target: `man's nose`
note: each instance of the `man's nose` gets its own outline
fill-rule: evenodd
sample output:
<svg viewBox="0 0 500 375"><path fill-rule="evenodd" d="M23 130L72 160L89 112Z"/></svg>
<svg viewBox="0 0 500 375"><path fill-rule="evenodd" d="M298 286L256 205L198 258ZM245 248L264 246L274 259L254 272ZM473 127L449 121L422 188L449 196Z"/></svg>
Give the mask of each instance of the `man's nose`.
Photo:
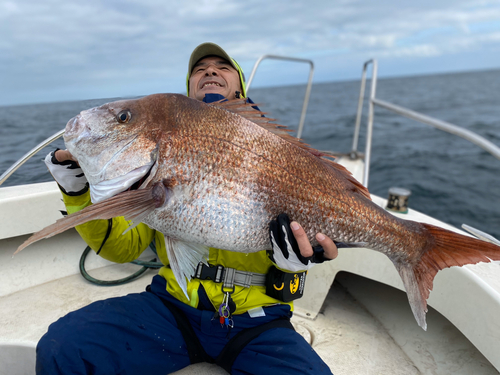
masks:
<svg viewBox="0 0 500 375"><path fill-rule="evenodd" d="M214 67L210 66L205 70L205 75L208 76L212 75L214 76L218 75L218 74L217 70Z"/></svg>

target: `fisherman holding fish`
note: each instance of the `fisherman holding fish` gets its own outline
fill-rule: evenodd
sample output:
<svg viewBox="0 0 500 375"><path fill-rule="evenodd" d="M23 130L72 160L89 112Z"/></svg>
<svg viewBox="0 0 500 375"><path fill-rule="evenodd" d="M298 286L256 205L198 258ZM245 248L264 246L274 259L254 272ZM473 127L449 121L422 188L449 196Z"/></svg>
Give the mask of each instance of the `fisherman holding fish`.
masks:
<svg viewBox="0 0 500 375"><path fill-rule="evenodd" d="M337 247L330 238L320 233L315 236L318 246L312 247L303 228L295 221L290 223L287 214L282 214L270 223L271 250L245 253L209 248L207 264L200 262L189 274L180 272L183 260L178 260L171 251L173 240L142 223L128 230L129 222L123 217L91 221L76 227L81 236L98 255L120 264L134 260L154 241L160 259L164 265L145 292L96 302L69 314L51 325L38 344L36 369L38 374L163 374L177 371L193 363L206 362L216 363L232 374L331 374L328 367L290 323L294 299L302 295L306 271L313 265L337 257ZM246 95L244 75L237 62L220 47L212 43L204 43L195 48L189 61L187 80L188 97L207 103L244 97L248 103L254 104ZM57 150L48 155L45 162L60 187L69 215L91 205L91 194L86 176L69 151ZM131 115L129 111L117 113L117 121L126 123ZM196 253L198 249L188 248L185 253ZM99 196L100 192L94 191L92 198Z"/></svg>

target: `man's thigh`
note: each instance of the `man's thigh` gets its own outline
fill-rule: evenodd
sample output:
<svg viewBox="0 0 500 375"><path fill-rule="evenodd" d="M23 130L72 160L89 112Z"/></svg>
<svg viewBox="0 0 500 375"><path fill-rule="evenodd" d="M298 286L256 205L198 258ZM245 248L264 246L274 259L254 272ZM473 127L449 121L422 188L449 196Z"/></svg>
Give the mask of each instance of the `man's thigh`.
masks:
<svg viewBox="0 0 500 375"><path fill-rule="evenodd" d="M172 315L157 296L152 293L145 292L96 302L69 314L52 324L37 346L37 374L48 374L70 373L117 374L124 373L131 374L164 374L179 370L190 364L185 343Z"/></svg>
<svg viewBox="0 0 500 375"><path fill-rule="evenodd" d="M313 374L332 374L328 367L303 337L295 331L287 328L274 328L263 333L253 340L243 349L234 362L232 369L232 374L270 374L274 375Z"/></svg>

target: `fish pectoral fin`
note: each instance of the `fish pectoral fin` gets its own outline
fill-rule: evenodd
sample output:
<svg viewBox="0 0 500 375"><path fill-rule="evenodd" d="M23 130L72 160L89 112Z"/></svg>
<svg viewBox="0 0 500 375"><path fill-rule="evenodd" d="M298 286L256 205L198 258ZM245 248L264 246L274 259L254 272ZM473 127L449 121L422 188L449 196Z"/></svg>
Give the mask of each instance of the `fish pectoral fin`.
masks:
<svg viewBox="0 0 500 375"><path fill-rule="evenodd" d="M207 260L209 255L209 249L207 246L175 240L169 237L165 236L165 242L168 258L169 258L170 266L179 285L188 299L189 301L190 298L187 292L187 283L191 278L200 262L207 264Z"/></svg>
<svg viewBox="0 0 500 375"><path fill-rule="evenodd" d="M142 218L151 212L162 203L162 199L167 199L162 196L163 190L153 187L140 190L127 191L107 199L103 201L86 207L82 210L69 215L59 220L55 223L35 233L22 244L18 248L14 255L29 245L37 241L45 238L49 238L64 231L92 220L103 219L109 219L119 216L125 216L131 218Z"/></svg>
<svg viewBox="0 0 500 375"><path fill-rule="evenodd" d="M143 222L143 221L150 213L154 211L154 207L149 207L149 208L139 213L133 213L129 215L126 215L125 218L126 220L130 221L129 227L122 233L124 234L133 229L138 225Z"/></svg>
<svg viewBox="0 0 500 375"><path fill-rule="evenodd" d="M421 288L415 275L415 270L411 265L393 261L393 262L397 269L405 287L412 312L418 324L422 329L427 330L426 318L427 308L427 303L420 289Z"/></svg>

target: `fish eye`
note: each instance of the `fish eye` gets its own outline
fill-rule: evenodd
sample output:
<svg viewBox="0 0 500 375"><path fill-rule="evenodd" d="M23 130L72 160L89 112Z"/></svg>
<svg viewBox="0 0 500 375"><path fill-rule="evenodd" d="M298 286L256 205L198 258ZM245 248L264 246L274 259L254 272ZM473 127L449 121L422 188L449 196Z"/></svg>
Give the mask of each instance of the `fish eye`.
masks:
<svg viewBox="0 0 500 375"><path fill-rule="evenodd" d="M120 112L119 112L117 116L116 117L117 121L121 123L125 123L129 122L131 118L131 114L129 110L124 110Z"/></svg>

